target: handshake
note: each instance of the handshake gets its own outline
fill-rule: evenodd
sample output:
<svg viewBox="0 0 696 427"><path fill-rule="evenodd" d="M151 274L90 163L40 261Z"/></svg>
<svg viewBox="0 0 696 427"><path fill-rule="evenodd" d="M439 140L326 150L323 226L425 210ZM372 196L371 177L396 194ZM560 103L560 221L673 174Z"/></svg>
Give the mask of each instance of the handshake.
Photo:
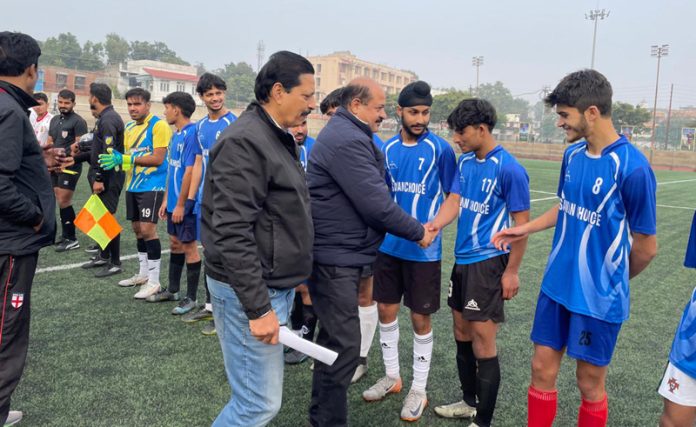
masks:
<svg viewBox="0 0 696 427"><path fill-rule="evenodd" d="M423 238L417 242L419 246L424 249L428 248L436 238L440 230L441 229L431 222L425 224L423 224L424 232Z"/></svg>

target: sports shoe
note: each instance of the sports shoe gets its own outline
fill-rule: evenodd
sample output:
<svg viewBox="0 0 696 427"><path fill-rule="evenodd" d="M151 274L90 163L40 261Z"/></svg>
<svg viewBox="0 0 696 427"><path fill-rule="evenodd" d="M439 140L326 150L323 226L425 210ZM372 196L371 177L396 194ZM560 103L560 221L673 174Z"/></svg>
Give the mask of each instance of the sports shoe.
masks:
<svg viewBox="0 0 696 427"><path fill-rule="evenodd" d="M118 282L118 286L125 287L131 287L138 286L146 284L148 280L148 276L140 276L136 274L130 278L122 280Z"/></svg>
<svg viewBox="0 0 696 427"><path fill-rule="evenodd" d="M151 295L155 294L161 290L161 285L158 283L153 283L148 281L147 283L141 286L139 290L134 296L135 299L145 299Z"/></svg>
<svg viewBox="0 0 696 427"><path fill-rule="evenodd" d="M457 402L445 405L436 406L433 411L438 415L445 418L471 418L475 417L476 413L476 408L470 406L463 400Z"/></svg>
<svg viewBox="0 0 696 427"><path fill-rule="evenodd" d="M411 389L407 395L402 408L400 416L402 420L411 422L419 420L421 417L423 412L428 405L427 396L425 392Z"/></svg>
<svg viewBox="0 0 696 427"><path fill-rule="evenodd" d="M197 307L197 303L186 296L184 299L180 301L178 305L172 310L172 315L182 315L188 313Z"/></svg>
<svg viewBox="0 0 696 427"><path fill-rule="evenodd" d="M366 375L368 370L367 359L362 357L361 356L359 365L357 367L351 380L351 384L355 383L361 379Z"/></svg>
<svg viewBox="0 0 696 427"><path fill-rule="evenodd" d="M17 424L22 420L23 414L21 411L9 411L9 413L4 425L4 427L8 427L13 426Z"/></svg>
<svg viewBox="0 0 696 427"><path fill-rule="evenodd" d="M108 262L108 260L101 259L98 255L97 256L91 257L89 262L85 263L80 266L84 269L88 269L105 266Z"/></svg>
<svg viewBox="0 0 696 427"><path fill-rule="evenodd" d="M468 427L482 427L477 424L478 423L473 422L471 423L470 423Z"/></svg>
<svg viewBox="0 0 696 427"><path fill-rule="evenodd" d="M198 310L189 312L182 316L182 321L186 323L191 323L203 320L212 320L213 318L212 312L205 309L205 306L201 306Z"/></svg>
<svg viewBox="0 0 696 427"><path fill-rule="evenodd" d="M309 358L307 355L303 353L293 349L292 348L289 352L285 353L284 358L285 363L291 365L300 364Z"/></svg>
<svg viewBox="0 0 696 427"><path fill-rule="evenodd" d="M95 272L94 276L97 278L103 278L122 273L122 269L120 265L116 265L109 262L100 269Z"/></svg>
<svg viewBox="0 0 696 427"><path fill-rule="evenodd" d="M388 394L399 393L402 387L402 380L399 378L395 379L385 376L378 381L378 382L368 389L363 392L362 395L363 399L367 401L376 401L384 399Z"/></svg>
<svg viewBox="0 0 696 427"><path fill-rule="evenodd" d="M202 329L201 333L207 336L216 335L216 331L215 324L213 320L212 320L206 324Z"/></svg>
<svg viewBox="0 0 696 427"><path fill-rule="evenodd" d="M89 245L85 250L86 253L95 254L99 252L99 246L95 244L91 244L93 245Z"/></svg>
<svg viewBox="0 0 696 427"><path fill-rule="evenodd" d="M64 239L62 242L55 246L55 251L58 252L63 252L71 250L77 249L81 246L77 240Z"/></svg>
<svg viewBox="0 0 696 427"><path fill-rule="evenodd" d="M173 293L166 289L165 289L158 292L147 297L146 300L148 302L156 302L175 301L179 301L180 297L178 292Z"/></svg>

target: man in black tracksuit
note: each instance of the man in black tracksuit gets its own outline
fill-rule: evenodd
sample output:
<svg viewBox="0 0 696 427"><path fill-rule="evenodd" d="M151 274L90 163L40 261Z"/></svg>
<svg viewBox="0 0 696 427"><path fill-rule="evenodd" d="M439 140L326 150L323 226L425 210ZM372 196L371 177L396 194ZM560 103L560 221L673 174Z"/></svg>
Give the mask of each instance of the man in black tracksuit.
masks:
<svg viewBox="0 0 696 427"><path fill-rule="evenodd" d="M414 218L399 207L392 199L385 181L384 157L380 149L373 142L373 134L386 117L384 110L385 94L379 85L371 79L359 78L344 88L340 107L318 136L308 163L308 180L315 234L313 271L308 283L312 300L321 326L317 343L338 352L339 356L331 367L316 361L313 377L312 397L309 415L312 426L347 426L347 388L359 362L360 330L358 311L358 288L362 267L373 263L386 232L413 241L417 241L423 246L429 245L435 236Z"/></svg>
<svg viewBox="0 0 696 427"><path fill-rule="evenodd" d="M55 235L55 201L51 181L41 149L29 120L28 108L37 105L31 95L38 76L37 65L41 51L37 42L29 36L21 33L0 32L0 302L0 425L15 423L22 417L19 411L10 411L10 398L19 381L23 371L28 347L30 312L30 294L40 248L51 245Z"/></svg>

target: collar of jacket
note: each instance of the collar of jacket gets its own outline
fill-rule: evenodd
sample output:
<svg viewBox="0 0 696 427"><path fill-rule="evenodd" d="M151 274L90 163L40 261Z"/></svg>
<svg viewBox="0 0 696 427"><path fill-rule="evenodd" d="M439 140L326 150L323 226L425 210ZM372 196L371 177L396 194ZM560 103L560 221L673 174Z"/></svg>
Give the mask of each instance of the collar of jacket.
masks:
<svg viewBox="0 0 696 427"><path fill-rule="evenodd" d="M294 137L289 133L278 127L263 107L256 101L252 101L249 105L246 110L248 112L257 114L270 129L275 133L279 140L283 145L295 158L299 158L297 152Z"/></svg>
<svg viewBox="0 0 696 427"><path fill-rule="evenodd" d="M343 107L339 107L335 114L346 118L354 124L361 130L370 138L372 139L373 133L370 127L366 124L361 121L353 114Z"/></svg>
<svg viewBox="0 0 696 427"><path fill-rule="evenodd" d="M33 99L33 97L18 87L6 81L0 80L0 89L2 89L7 93L25 110L27 115L31 114L30 113L29 108L39 105L37 101Z"/></svg>

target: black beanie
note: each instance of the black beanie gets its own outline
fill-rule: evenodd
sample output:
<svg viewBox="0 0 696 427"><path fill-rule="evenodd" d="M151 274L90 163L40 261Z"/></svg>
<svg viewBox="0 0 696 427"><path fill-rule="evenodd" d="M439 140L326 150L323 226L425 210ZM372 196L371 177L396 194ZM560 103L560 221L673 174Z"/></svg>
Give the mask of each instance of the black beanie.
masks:
<svg viewBox="0 0 696 427"><path fill-rule="evenodd" d="M401 107L408 107L424 105L431 106L433 101L432 96L430 92L431 88L425 81L415 81L404 87L400 93L398 99L398 105Z"/></svg>

